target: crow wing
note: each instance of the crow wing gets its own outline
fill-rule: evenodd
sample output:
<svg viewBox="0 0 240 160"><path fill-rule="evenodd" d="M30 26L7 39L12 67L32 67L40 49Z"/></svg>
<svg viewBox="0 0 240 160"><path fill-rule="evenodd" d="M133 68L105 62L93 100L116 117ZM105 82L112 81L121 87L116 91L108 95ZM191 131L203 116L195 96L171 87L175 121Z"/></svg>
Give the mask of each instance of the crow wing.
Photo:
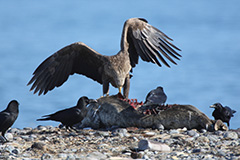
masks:
<svg viewBox="0 0 240 160"><path fill-rule="evenodd" d="M10 113L6 112L0 112L0 131L2 131L6 130L12 125L14 121L13 120L14 117L10 117L12 116Z"/></svg>

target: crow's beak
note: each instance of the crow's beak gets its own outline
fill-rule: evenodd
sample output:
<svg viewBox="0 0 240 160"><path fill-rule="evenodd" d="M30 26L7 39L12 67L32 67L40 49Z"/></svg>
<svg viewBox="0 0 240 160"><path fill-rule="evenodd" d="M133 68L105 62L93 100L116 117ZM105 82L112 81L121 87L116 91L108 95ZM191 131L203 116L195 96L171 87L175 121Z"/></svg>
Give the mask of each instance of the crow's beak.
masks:
<svg viewBox="0 0 240 160"><path fill-rule="evenodd" d="M97 100L95 99L89 99L89 103L97 103Z"/></svg>
<svg viewBox="0 0 240 160"><path fill-rule="evenodd" d="M214 104L209 107L211 108L216 108L216 106Z"/></svg>

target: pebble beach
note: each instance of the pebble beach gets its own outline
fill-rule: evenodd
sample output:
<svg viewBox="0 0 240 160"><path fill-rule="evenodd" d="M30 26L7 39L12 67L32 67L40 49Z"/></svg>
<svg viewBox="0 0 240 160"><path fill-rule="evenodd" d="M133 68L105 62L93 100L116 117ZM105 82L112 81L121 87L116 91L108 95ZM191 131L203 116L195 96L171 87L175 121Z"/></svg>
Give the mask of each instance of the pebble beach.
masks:
<svg viewBox="0 0 240 160"><path fill-rule="evenodd" d="M198 159L232 159L240 159L240 129L235 130L210 132L203 129L199 131L194 129L188 131L186 128L166 130L162 129L144 129L131 127L129 128L117 128L109 130L77 129L76 131L72 130L70 131L65 129L51 126L38 126L35 128L29 128L29 127L21 129L13 128L9 129L5 136L10 141L6 143L0 144L0 159L21 159L25 160L34 159L71 159L92 160L107 159L111 160L122 159L124 160L129 159L185 159L189 160Z"/></svg>

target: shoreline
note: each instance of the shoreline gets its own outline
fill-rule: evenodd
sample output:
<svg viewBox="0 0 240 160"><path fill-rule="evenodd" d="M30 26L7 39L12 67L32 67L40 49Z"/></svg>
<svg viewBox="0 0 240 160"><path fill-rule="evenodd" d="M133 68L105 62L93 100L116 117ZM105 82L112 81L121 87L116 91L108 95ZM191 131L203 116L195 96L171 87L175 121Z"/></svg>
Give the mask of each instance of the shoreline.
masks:
<svg viewBox="0 0 240 160"><path fill-rule="evenodd" d="M210 132L203 129L199 131L193 129L188 131L186 128L180 129L163 130L143 129L133 127L127 128L117 128L113 130L76 129L78 131L68 131L65 129L59 129L58 127L48 126L38 126L34 128L27 127L22 129L12 128L6 133L6 138L11 141L0 145L0 159L81 159L85 160L96 159L130 159L134 158L143 159L240 159L240 129L227 131L218 131ZM140 149L140 141L148 141L145 149ZM158 150L164 145L168 149ZM154 141L154 146L149 143Z"/></svg>

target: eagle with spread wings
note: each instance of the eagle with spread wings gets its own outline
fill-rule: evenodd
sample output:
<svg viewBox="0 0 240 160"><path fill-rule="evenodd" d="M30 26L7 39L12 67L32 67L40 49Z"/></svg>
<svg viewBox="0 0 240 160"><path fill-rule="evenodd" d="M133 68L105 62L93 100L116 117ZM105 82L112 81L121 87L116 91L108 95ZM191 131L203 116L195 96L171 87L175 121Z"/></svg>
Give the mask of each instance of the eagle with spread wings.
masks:
<svg viewBox="0 0 240 160"><path fill-rule="evenodd" d="M38 95L45 94L50 91L66 82L70 75L77 73L78 74L84 75L94 80L103 85L103 95L108 94L109 90L109 84L119 89L120 94L123 87L123 95L127 98L129 93L131 72L134 67L138 64L139 56L144 61L154 63L161 67L162 66L161 62L168 67L170 67L166 60L167 59L174 64L177 64L172 58L180 60L181 55L177 51L182 51L171 43L172 39L158 29L151 25L144 18L131 18L126 21L123 28L121 40L121 50L115 55L110 56L102 55L85 44L81 42L77 42L69 45L61 49L53 54L41 63L34 72L32 77L28 84L28 85L32 84L31 89L29 90L34 90L34 94L38 92Z"/></svg>

